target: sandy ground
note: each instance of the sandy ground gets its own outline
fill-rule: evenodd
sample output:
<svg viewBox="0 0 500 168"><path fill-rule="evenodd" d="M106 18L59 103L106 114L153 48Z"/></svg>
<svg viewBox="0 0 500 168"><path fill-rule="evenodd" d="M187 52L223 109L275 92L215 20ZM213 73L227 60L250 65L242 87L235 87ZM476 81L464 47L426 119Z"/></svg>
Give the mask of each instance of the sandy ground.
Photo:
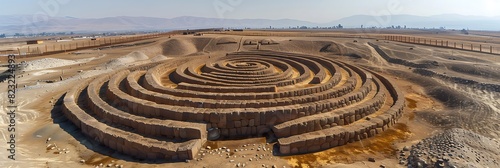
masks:
<svg viewBox="0 0 500 168"><path fill-rule="evenodd" d="M234 167L238 165L248 167L324 167L405 167L399 154L402 149L416 144L449 128L462 128L489 139L498 140L500 136L500 56L471 52L370 39L321 37L304 37L301 32L279 32L287 35L271 36L258 36L242 33L237 35L209 34L200 37L188 36L179 36L145 40L153 43L136 46L111 48L100 50L84 50L73 53L67 53L31 58L19 58L17 62L26 61L27 66L19 72L17 97L18 107L16 129L16 161L9 160L5 150L1 150L0 167L86 167L123 165L125 167ZM334 58L374 70L393 80L404 91L407 104L403 116L395 127L375 137L316 153L292 156L277 156L273 149L273 144L267 144L265 138L210 142L206 144L210 149L204 148L197 158L188 162L166 163L159 161L143 161L134 159L112 151L83 136L74 125L67 121L60 111L61 97L69 88L82 81L104 73L112 72L126 67L154 62L182 59L194 59L198 56L222 56L229 52L252 50L261 49L321 55ZM3 112L0 122L0 143L4 144L8 140L7 117ZM446 34L440 33L439 37L465 41L470 40L477 41L490 36L477 36L466 38L452 33ZM266 40L275 43L268 45L244 45L245 42ZM1 92L0 97L6 97L7 83L0 83ZM432 33L410 31L421 36L431 36ZM7 102L1 101L0 108L4 110ZM369 162L367 158L374 158L376 162ZM334 32L347 34L353 32ZM79 162L85 159L85 164Z"/></svg>

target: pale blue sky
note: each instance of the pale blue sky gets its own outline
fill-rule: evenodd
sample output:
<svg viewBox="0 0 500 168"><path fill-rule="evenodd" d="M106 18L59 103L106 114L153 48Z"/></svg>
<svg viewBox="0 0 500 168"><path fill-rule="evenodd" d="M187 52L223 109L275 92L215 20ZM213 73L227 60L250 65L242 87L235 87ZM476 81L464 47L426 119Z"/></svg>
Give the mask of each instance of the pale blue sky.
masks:
<svg viewBox="0 0 500 168"><path fill-rule="evenodd" d="M347 1L343 0L167 0L96 0L0 0L1 7L0 15L26 14L30 15L43 13L53 16L69 16L81 18L95 18L119 16L143 16L167 18L171 18L181 16L192 16L222 18L234 18L238 19L245 18L276 19L295 19L319 23L323 23L350 16L362 14L369 15L402 14L407 14L425 16L444 14L455 14L485 16L500 16L500 0L386 0L351 0Z"/></svg>

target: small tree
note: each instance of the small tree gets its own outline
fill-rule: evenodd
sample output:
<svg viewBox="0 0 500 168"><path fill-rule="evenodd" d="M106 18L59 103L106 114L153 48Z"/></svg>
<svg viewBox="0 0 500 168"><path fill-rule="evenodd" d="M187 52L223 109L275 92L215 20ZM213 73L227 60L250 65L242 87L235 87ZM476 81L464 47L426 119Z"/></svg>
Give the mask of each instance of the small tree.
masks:
<svg viewBox="0 0 500 168"><path fill-rule="evenodd" d="M467 30L466 29L462 29L461 32L464 34L468 35L469 34Z"/></svg>
<svg viewBox="0 0 500 168"><path fill-rule="evenodd" d="M5 38L7 36L4 34L0 34L0 38Z"/></svg>

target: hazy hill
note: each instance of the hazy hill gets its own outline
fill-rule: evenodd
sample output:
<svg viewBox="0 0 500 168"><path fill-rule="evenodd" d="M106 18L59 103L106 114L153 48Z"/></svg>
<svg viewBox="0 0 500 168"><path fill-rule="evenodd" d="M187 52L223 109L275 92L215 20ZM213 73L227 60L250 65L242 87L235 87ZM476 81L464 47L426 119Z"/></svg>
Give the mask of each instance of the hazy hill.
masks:
<svg viewBox="0 0 500 168"><path fill-rule="evenodd" d="M256 28L266 28L270 26L276 27L303 26L312 26L317 24L309 22L287 19L278 20L260 19L223 19L213 18L191 17L186 16L169 19L165 18L143 17L134 17L124 16L89 19L85 18L57 17L53 17L45 21L35 22L29 22L30 20L29 16L0 16L0 33L5 33L9 34L18 33L33 33L34 27L37 33L46 32L65 32L69 31L78 32L94 32L113 31L144 30L158 30L181 29L211 28L220 27L226 27L243 28L247 27Z"/></svg>
<svg viewBox="0 0 500 168"><path fill-rule="evenodd" d="M362 24L365 28L374 26L379 27L402 26L424 28L437 28L442 27L458 29L467 28L481 30L500 30L500 17L491 17L465 16L449 14L449 15L424 16L402 15L379 16L359 15L352 16L326 23L315 23L304 21L289 19L274 20L264 19L224 19L214 18L192 17L186 16L173 18L135 17L124 16L118 17L94 18L56 17L48 18L38 17L39 21L33 22L34 17L29 15L20 15L0 16L0 34L4 33L8 34L21 33L27 34L31 33L52 32L66 32L70 31L77 32L93 32L116 31L162 30L181 29L211 28L215 27L252 28L267 28L270 26L277 28L284 28L302 26L312 26L329 27L341 24L347 28L359 28Z"/></svg>

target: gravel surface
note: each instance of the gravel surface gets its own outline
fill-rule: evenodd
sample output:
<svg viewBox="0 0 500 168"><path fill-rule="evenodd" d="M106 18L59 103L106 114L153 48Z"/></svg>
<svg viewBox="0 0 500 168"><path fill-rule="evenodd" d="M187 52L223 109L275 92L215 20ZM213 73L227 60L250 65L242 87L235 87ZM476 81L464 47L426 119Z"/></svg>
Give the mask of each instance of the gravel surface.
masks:
<svg viewBox="0 0 500 168"><path fill-rule="evenodd" d="M500 162L500 143L497 141L463 129L455 129L450 129L423 140L410 148L408 147L403 148L398 155L400 164L406 165L409 167L500 167L499 160Z"/></svg>

